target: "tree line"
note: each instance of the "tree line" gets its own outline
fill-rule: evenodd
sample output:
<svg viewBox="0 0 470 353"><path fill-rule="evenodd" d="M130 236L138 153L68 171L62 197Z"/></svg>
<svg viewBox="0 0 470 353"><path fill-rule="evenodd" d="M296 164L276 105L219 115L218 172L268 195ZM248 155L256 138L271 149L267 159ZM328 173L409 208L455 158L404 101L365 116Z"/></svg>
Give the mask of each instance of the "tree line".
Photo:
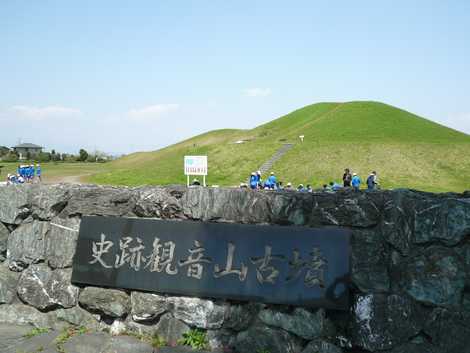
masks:
<svg viewBox="0 0 470 353"><path fill-rule="evenodd" d="M113 159L112 156L100 151L89 152L84 149L79 150L78 154L62 153L56 152L53 148L50 152L41 152L37 154L32 154L28 152L25 157L29 161L33 160L39 162L80 162L101 163L109 161ZM0 148L0 159L5 162L15 162L19 161L19 155L14 151L7 148Z"/></svg>

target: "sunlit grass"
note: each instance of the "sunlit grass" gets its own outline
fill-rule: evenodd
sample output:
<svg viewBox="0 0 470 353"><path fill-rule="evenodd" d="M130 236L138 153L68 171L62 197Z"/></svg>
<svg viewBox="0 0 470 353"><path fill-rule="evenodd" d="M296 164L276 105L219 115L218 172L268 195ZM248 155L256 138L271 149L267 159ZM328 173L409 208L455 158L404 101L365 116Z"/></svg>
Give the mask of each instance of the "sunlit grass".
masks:
<svg viewBox="0 0 470 353"><path fill-rule="evenodd" d="M296 144L272 168L280 180L286 182L310 184L317 188L331 181L341 181L343 169L347 167L361 175L364 182L370 172L376 169L382 188L411 188L429 191L461 191L470 189L470 136L434 123L405 111L381 103L371 102L354 102L350 103L321 103L305 107L280 118L251 130L217 130L200 135L154 152L135 153L112 162L103 164L85 163L48 164L42 166L45 181L55 181L68 176L80 175L83 181L103 184L136 186L147 185L184 184L187 178L183 175L183 159L185 155L207 155L209 166L208 183L224 186L234 186L247 181L250 173L255 171L285 143ZM2 176L17 166L6 164ZM304 135L304 142L300 143L299 135ZM243 144L235 144L239 140L245 140Z"/></svg>
<svg viewBox="0 0 470 353"><path fill-rule="evenodd" d="M185 183L186 179L183 173L183 155L208 155L209 165L208 183L212 184L233 186L247 180L250 173L256 170L284 143L293 142L296 146L272 167L279 179L294 184L309 183L316 187L333 180L340 181L343 169L347 167L361 175L364 181L372 170L377 170L383 188L405 187L431 191L461 191L470 188L470 136L434 123L402 110L381 103L369 102L348 103L324 103L308 106L252 130L220 130L207 133L154 152L133 154L107 165L105 172L91 176L88 180L105 184L128 185ZM302 144L298 138L301 134L305 136ZM248 140L242 144L234 144L238 140Z"/></svg>

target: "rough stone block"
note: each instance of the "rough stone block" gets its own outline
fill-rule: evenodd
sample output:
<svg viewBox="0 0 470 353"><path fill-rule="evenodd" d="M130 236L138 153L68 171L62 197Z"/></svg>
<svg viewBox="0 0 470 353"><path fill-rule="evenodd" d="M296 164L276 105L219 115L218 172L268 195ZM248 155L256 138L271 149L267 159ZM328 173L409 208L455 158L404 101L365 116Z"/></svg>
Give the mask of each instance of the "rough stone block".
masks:
<svg viewBox="0 0 470 353"><path fill-rule="evenodd" d="M8 238L9 234L10 233L8 229L4 224L0 222L0 262L4 261L6 257L7 247Z"/></svg>
<svg viewBox="0 0 470 353"><path fill-rule="evenodd" d="M238 333L234 343L235 345L236 352L241 353L251 353L264 350L273 353L297 353L301 351L302 345L302 340L293 335L290 334L285 331L264 326L254 326L247 330Z"/></svg>
<svg viewBox="0 0 470 353"><path fill-rule="evenodd" d="M10 234L8 238L8 245L7 259L12 270L21 271L31 264L45 260L45 243L46 235L49 230L49 223L47 222L34 221L31 223L26 223L21 225Z"/></svg>
<svg viewBox="0 0 470 353"><path fill-rule="evenodd" d="M353 344L369 351L387 350L404 343L419 332L425 320L423 320L423 312L410 299L396 295L374 294L356 295L353 309L354 317L352 334Z"/></svg>
<svg viewBox="0 0 470 353"><path fill-rule="evenodd" d="M22 304L12 304L8 305L6 304L0 306L0 323L19 325L30 325L39 328L47 328L60 330L67 326L64 322L58 321L55 314L51 312L45 313L41 312L33 307Z"/></svg>
<svg viewBox="0 0 470 353"><path fill-rule="evenodd" d="M21 223L23 219L27 218L30 213L29 195L30 185L12 185L7 187L0 187L0 222L11 224L17 224Z"/></svg>
<svg viewBox="0 0 470 353"><path fill-rule="evenodd" d="M260 310L261 304L249 303L245 304L230 304L226 311L224 320L223 327L227 329L231 329L235 331L239 331L246 330L254 320Z"/></svg>
<svg viewBox="0 0 470 353"><path fill-rule="evenodd" d="M89 215L114 216L135 216L132 210L134 209L135 203L130 190L126 188L120 188L91 185L75 185L70 188L70 197L65 207L59 215L63 218L76 216Z"/></svg>
<svg viewBox="0 0 470 353"><path fill-rule="evenodd" d="M244 223L263 223L268 222L271 218L271 212L269 206L269 200L270 196L266 193L258 193L247 190L233 189L225 189L189 188L181 199L182 208L184 213L188 218L206 221L213 221L220 220ZM247 214L246 210L249 206L251 212Z"/></svg>
<svg viewBox="0 0 470 353"><path fill-rule="evenodd" d="M206 329L216 329L221 327L224 321L226 306L213 301L196 298L182 297L168 297L168 301L169 307L174 317L181 320L190 326Z"/></svg>
<svg viewBox="0 0 470 353"><path fill-rule="evenodd" d="M423 253L410 257L409 261L401 268L402 278L402 286L408 294L418 301L426 304L437 305L457 305L461 304L462 298L466 278L465 269L460 257L451 249L438 246L433 246L425 249Z"/></svg>
<svg viewBox="0 0 470 353"><path fill-rule="evenodd" d="M72 266L73 257L75 253L79 227L81 221L77 218L69 218L63 219L56 217L52 219L50 226L50 230L46 236L45 255L48 265L52 268L67 268Z"/></svg>
<svg viewBox="0 0 470 353"><path fill-rule="evenodd" d="M458 244L464 237L470 233L470 200L466 199L448 199L444 200L429 200L422 202L417 205L414 226L415 243L426 243L434 241L438 241L446 245L451 246Z"/></svg>
<svg viewBox="0 0 470 353"><path fill-rule="evenodd" d="M97 330L99 327L99 315L94 315L79 307L80 306L76 306L68 309L64 309L60 308L53 312L56 314L57 320L62 321L75 326L82 326L86 327L90 329Z"/></svg>
<svg viewBox="0 0 470 353"><path fill-rule="evenodd" d="M183 322L173 317L169 314L164 314L160 319L157 325L155 330L155 334L159 336L165 340L167 344L173 346L177 344L179 339L181 339L184 333L190 332L190 328Z"/></svg>
<svg viewBox="0 0 470 353"><path fill-rule="evenodd" d="M336 226L371 227L377 225L380 219L380 206L376 204L376 200L366 193L356 193L352 191L345 191L334 194L320 193L314 194L314 205L311 226L329 225Z"/></svg>
<svg viewBox="0 0 470 353"><path fill-rule="evenodd" d="M175 190L159 187L144 187L136 190L134 194L135 196L135 204L134 213L140 217L154 217L167 219L178 218L182 218L183 214L179 200L180 193L177 192L175 197ZM186 188L180 188L180 192L182 193L186 192Z"/></svg>
<svg viewBox="0 0 470 353"><path fill-rule="evenodd" d="M383 237L380 228L376 228L369 230L354 230L351 243L352 247L351 259L352 267L352 281L363 293L374 292L388 292L390 288L390 280L388 270L388 255L384 243Z"/></svg>
<svg viewBox="0 0 470 353"><path fill-rule="evenodd" d="M13 302L16 297L16 290L19 277L18 273L9 270L8 267L0 265L0 304L9 304Z"/></svg>
<svg viewBox="0 0 470 353"><path fill-rule="evenodd" d="M424 330L427 335L431 337L432 343L439 348L439 352L468 352L470 345L470 312L459 310L451 310L443 308L435 308L429 317L426 321Z"/></svg>
<svg viewBox="0 0 470 353"><path fill-rule="evenodd" d="M23 301L41 310L50 309L56 307L70 308L77 304L79 289L71 284L71 270L57 270L53 271L43 263L31 266L22 273L18 285L18 295Z"/></svg>
<svg viewBox="0 0 470 353"><path fill-rule="evenodd" d="M67 203L69 198L69 191L71 186L63 184L54 185L36 184L32 184L29 190L29 197L28 197L32 215L35 219L46 220L50 220L59 213L60 213Z"/></svg>
<svg viewBox="0 0 470 353"><path fill-rule="evenodd" d="M167 298L164 296L149 293L133 292L131 294L131 312L133 320L138 322L143 321L148 321L153 320L168 310Z"/></svg>
<svg viewBox="0 0 470 353"><path fill-rule="evenodd" d="M118 318L123 317L129 313L131 306L129 296L124 292L119 290L98 288L99 287L86 287L81 291L79 298L79 303L86 309L93 312L98 312L107 316Z"/></svg>
<svg viewBox="0 0 470 353"><path fill-rule="evenodd" d="M327 323L324 310L320 309L313 313L302 308L295 308L292 313L285 313L269 309L263 310L258 314L258 318L265 324L272 327L281 328L288 332L307 340L311 340L327 334L328 328L332 326Z"/></svg>

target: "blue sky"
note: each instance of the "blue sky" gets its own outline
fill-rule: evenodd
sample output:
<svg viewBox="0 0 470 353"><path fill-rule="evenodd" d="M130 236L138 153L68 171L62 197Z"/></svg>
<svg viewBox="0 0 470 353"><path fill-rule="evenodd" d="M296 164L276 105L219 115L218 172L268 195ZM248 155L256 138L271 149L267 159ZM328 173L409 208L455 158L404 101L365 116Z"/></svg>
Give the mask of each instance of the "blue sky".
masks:
<svg viewBox="0 0 470 353"><path fill-rule="evenodd" d="M218 128L250 128L311 103L327 101L374 100L391 104L470 134L470 1L454 1L249 1L26 1L2 0L0 6L0 145L15 145L19 139L64 152L75 152L82 147L114 153L126 153L139 150L153 150L199 133Z"/></svg>

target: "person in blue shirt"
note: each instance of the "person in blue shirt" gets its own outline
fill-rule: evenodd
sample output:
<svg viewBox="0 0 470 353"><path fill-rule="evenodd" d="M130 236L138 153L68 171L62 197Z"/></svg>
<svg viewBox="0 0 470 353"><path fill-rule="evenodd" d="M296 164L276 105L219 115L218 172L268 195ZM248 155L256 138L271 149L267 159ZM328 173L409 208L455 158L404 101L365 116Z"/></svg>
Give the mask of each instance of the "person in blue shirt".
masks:
<svg viewBox="0 0 470 353"><path fill-rule="evenodd" d="M275 189L277 182L276 178L273 172L271 172L270 175L269 179L268 177L269 187L271 189Z"/></svg>
<svg viewBox="0 0 470 353"><path fill-rule="evenodd" d="M333 191L337 191L341 189L342 187L341 185L335 182L330 182L329 185L331 190Z"/></svg>
<svg viewBox="0 0 470 353"><path fill-rule="evenodd" d="M258 183L257 177L255 172L251 173L250 180L250 188L253 189L257 189Z"/></svg>
<svg viewBox="0 0 470 353"><path fill-rule="evenodd" d="M41 168L39 163L37 164L36 165L36 175L39 181L41 181Z"/></svg>
<svg viewBox="0 0 470 353"><path fill-rule="evenodd" d="M359 191L360 190L361 180L357 173L353 173L353 177L351 183L355 191Z"/></svg>
<svg viewBox="0 0 470 353"><path fill-rule="evenodd" d="M33 165L29 165L28 168L28 181L31 182L32 182L32 180L34 176L34 167Z"/></svg>
<svg viewBox="0 0 470 353"><path fill-rule="evenodd" d="M269 178L267 178L263 186L263 189L270 189L271 187L271 183Z"/></svg>

